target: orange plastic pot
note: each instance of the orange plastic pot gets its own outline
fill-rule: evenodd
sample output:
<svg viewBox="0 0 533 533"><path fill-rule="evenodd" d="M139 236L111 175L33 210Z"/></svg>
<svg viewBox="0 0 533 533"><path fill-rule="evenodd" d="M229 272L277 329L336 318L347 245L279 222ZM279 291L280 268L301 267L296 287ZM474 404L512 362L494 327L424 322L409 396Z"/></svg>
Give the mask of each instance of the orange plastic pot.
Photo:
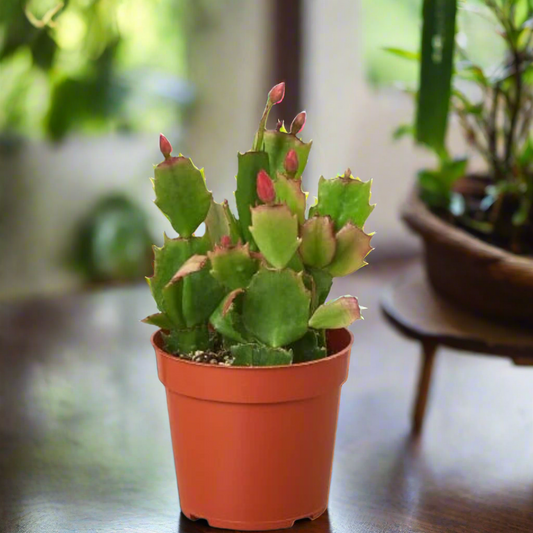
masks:
<svg viewBox="0 0 533 533"><path fill-rule="evenodd" d="M167 354L162 348L160 332L153 334L152 341L156 354L159 378L166 388L171 432L181 509L185 516L193 520L204 518L213 527L243 530L265 530L291 527L297 519L319 517L327 508L341 387L348 377L349 359L353 337L346 329L328 331L328 345L333 355L321 360L296 365L269 367L229 367L192 363Z"/></svg>

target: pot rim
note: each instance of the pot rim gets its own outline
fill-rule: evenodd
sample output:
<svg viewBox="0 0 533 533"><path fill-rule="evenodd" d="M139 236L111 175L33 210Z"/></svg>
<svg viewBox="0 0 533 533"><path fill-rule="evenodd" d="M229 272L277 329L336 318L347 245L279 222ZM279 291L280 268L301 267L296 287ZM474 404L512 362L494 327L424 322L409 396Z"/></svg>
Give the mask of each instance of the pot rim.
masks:
<svg viewBox="0 0 533 533"><path fill-rule="evenodd" d="M211 365L204 363L190 361L168 353L162 346L161 335L163 330L159 329L151 335L151 342L153 346L159 350L161 356L174 362L195 367L204 367L213 370L218 368L222 371L234 370L255 371L268 371L295 368L307 367L316 365L342 357L345 350L353 345L354 339L353 333L346 328L340 328L337 330L326 330L327 332L332 331L345 331L348 335L347 341L341 349L337 350L333 354L317 360L294 364L286 365L252 366L237 366Z"/></svg>
<svg viewBox="0 0 533 533"><path fill-rule="evenodd" d="M472 253L472 249L482 259L504 263L518 271L526 271L530 275L533 264L533 257L518 255L504 249L488 243L472 235L465 230L449 223L431 212L419 197L419 189L415 185L401 209L401 217L411 229L421 235L424 239L437 241L452 247Z"/></svg>
<svg viewBox="0 0 533 533"><path fill-rule="evenodd" d="M156 332L151 338L155 350L159 379L167 389L167 393L173 393L197 399L226 403L247 404L265 404L280 403L303 400L331 393L340 387L347 379L353 337L347 329L332 330L327 336L331 339L332 355L319 360L306 363L263 367L259 366L233 366L213 365L188 361L166 353L160 348L161 332Z"/></svg>

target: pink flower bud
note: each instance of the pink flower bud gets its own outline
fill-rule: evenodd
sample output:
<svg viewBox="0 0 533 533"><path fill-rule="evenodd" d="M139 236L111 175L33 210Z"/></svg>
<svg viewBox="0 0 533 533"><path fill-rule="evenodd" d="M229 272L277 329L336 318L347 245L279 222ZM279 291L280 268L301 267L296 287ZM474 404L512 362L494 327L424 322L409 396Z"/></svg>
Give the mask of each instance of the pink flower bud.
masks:
<svg viewBox="0 0 533 533"><path fill-rule="evenodd" d="M283 100L285 92L285 84L286 83L282 82L273 87L270 91L268 97L271 104L274 105L279 103Z"/></svg>
<svg viewBox="0 0 533 533"><path fill-rule="evenodd" d="M220 240L220 243L222 247L227 247L231 246L232 242L230 236L226 235L223 235Z"/></svg>
<svg viewBox="0 0 533 533"><path fill-rule="evenodd" d="M160 134L159 144L160 148L160 150L166 159L168 159L169 158L172 151L172 147L170 143L166 137L162 134Z"/></svg>
<svg viewBox="0 0 533 533"><path fill-rule="evenodd" d="M260 200L264 203L270 203L274 201L275 197L275 192L273 183L270 177L264 170L260 170L257 176L257 194Z"/></svg>
<svg viewBox="0 0 533 533"><path fill-rule="evenodd" d="M290 133L294 135L298 134L304 127L306 120L306 113L307 112L303 111L296 115L296 116L293 120L290 127Z"/></svg>
<svg viewBox="0 0 533 533"><path fill-rule="evenodd" d="M287 153L284 162L284 167L286 171L289 175L293 175L297 172L299 165L298 155L294 149L290 149Z"/></svg>

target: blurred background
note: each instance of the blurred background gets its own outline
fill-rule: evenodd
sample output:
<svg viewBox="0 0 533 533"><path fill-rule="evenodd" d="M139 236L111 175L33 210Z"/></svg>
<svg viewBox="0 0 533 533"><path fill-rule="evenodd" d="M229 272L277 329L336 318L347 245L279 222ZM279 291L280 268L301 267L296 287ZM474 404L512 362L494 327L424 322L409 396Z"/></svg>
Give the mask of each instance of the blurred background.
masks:
<svg viewBox="0 0 533 533"><path fill-rule="evenodd" d="M398 207L410 190L417 169L432 163L432 156L405 140L393 141L392 133L398 125L412 121L413 103L409 92L417 83L418 63L400 60L384 51L384 46L418 50L421 18L421 0L72 0L61 4L54 0L1 0L0 9L0 298L21 298L37 294L70 291L86 284L138 280L151 270L150 242L161 243L163 231L174 233L154 205L150 180L153 164L159 163L158 134L162 130L172 142L175 151L192 157L197 166L206 168L206 176L218 202L227 197L232 203L237 151L249 150L269 88L283 79L287 84L287 97L275 111L288 122L303 108L309 113L303 138L315 141L303 182L313 196L320 174L330 178L348 167L364 181L373 179L373 199L378 205L366 227L376 233L372 263L386 257L416 255L419 243L398 220ZM462 11L459 30L468 29L470 52L482 63L498 53L496 41L483 25L483 19ZM459 153L467 151L453 121L448 144Z"/></svg>

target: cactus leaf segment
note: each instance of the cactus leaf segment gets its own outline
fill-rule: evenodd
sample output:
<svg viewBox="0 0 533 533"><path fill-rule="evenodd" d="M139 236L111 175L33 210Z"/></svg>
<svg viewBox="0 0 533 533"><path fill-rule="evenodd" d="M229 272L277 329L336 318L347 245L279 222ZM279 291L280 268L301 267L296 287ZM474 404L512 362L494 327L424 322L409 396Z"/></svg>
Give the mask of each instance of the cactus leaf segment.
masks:
<svg viewBox="0 0 533 533"><path fill-rule="evenodd" d="M247 152L244 154L238 154L238 160L237 187L235 194L241 232L245 242L250 242L252 249L256 248L249 228L251 224L251 214L250 209L258 204L257 188L257 176L260 171L263 170L269 173L269 166L268 155L264 152Z"/></svg>
<svg viewBox="0 0 533 533"><path fill-rule="evenodd" d="M349 222L362 229L365 222L375 206L370 204L371 180L367 182L363 182L357 178L339 176L335 178L327 180L321 176L319 181L317 205L312 208L310 212L310 216L317 215L326 216L330 216L334 223L336 231L340 230L343 226Z"/></svg>
<svg viewBox="0 0 533 533"><path fill-rule="evenodd" d="M272 347L281 347L297 340L306 333L310 304L310 293L305 287L302 280L302 276L289 269L283 270L272 270L263 267L253 277L243 299L243 321L246 328L252 335L262 343Z"/></svg>
<svg viewBox="0 0 533 533"><path fill-rule="evenodd" d="M212 247L221 243L224 237L229 237L230 244L237 244L241 238L241 234L239 225L229 207L227 200L222 203L222 204L212 201L205 221L206 227L206 232L210 239Z"/></svg>
<svg viewBox="0 0 533 533"><path fill-rule="evenodd" d="M153 184L156 195L155 203L171 223L174 229L184 238L189 238L205 219L209 210L212 196L206 187L203 170L196 168L190 159L181 156L168 158L155 167Z"/></svg>
<svg viewBox="0 0 533 533"><path fill-rule="evenodd" d="M216 247L213 252L208 252L208 256L211 264L211 275L222 285L231 291L241 288L247 287L252 277L256 272L258 268L258 261L250 255L248 244L228 248L222 247Z"/></svg>
<svg viewBox="0 0 533 533"><path fill-rule="evenodd" d="M319 268L323 268L330 264L334 257L337 245L335 238L334 225L330 217L323 217L315 216L306 221L301 230L302 242L300 248L300 254L305 264L311 267Z"/></svg>
<svg viewBox="0 0 533 533"><path fill-rule="evenodd" d="M301 187L301 181L288 178L282 174L278 174L274 186L277 201L288 206L291 212L297 216L299 224L304 224L305 220L306 200L306 196Z"/></svg>
<svg viewBox="0 0 533 533"><path fill-rule="evenodd" d="M234 358L233 366L267 366L288 365L293 362L293 353L291 349L276 348L254 343L235 344L229 349Z"/></svg>
<svg viewBox="0 0 533 533"><path fill-rule="evenodd" d="M290 149L294 149L298 158L298 169L295 174L295 179L300 179L306 166L312 144L312 141L306 143L302 142L299 138L292 134L274 130L267 130L264 135L264 151L268 153L269 161L270 175L273 176L277 173L285 173L284 162L285 158Z"/></svg>
<svg viewBox="0 0 533 533"><path fill-rule="evenodd" d="M333 276L340 277L350 274L354 272L367 264L364 259L373 249L370 243L373 234L368 235L360 228L348 222L338 233L335 238L336 242L336 251L332 262L327 267L328 272Z"/></svg>
<svg viewBox="0 0 533 533"><path fill-rule="evenodd" d="M252 209L252 224L250 230L257 245L261 253L270 264L277 268L284 268L293 256L298 248L300 241L298 234L298 224L296 215L293 215L290 210L286 205L281 204L272 206L262 205Z"/></svg>
<svg viewBox="0 0 533 533"><path fill-rule="evenodd" d="M322 305L315 311L309 322L310 327L316 329L336 329L346 327L355 321L362 318L360 313L360 309L357 298L349 296L343 296Z"/></svg>

